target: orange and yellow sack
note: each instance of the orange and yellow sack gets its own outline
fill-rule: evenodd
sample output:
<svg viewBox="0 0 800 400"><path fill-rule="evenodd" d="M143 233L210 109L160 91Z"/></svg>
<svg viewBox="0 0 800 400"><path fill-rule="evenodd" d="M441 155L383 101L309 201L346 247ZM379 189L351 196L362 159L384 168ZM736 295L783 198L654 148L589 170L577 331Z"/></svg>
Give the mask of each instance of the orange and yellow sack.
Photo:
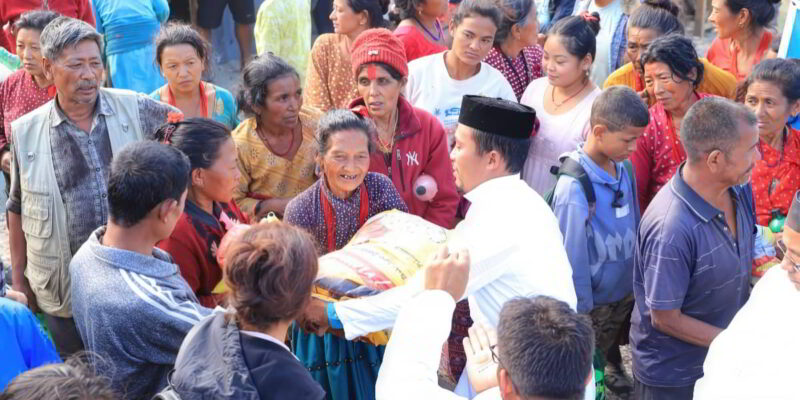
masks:
<svg viewBox="0 0 800 400"><path fill-rule="evenodd" d="M441 246L447 243L449 231L425 220L417 216L394 210L390 210L374 216L363 225L345 247L321 257L319 261L319 270L312 295L326 301L337 301L374 295L388 289L405 284L409 278L416 274ZM374 332L366 338L370 343L380 345L388 343L388 332Z"/></svg>

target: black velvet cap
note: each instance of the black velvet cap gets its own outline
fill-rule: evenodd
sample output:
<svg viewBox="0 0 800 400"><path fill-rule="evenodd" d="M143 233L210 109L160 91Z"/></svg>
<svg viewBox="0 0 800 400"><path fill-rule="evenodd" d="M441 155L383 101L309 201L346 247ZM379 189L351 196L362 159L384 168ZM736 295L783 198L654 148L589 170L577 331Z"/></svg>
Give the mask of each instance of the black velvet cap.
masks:
<svg viewBox="0 0 800 400"><path fill-rule="evenodd" d="M784 224L786 226L797 232L800 232L800 191L796 191L794 195Z"/></svg>
<svg viewBox="0 0 800 400"><path fill-rule="evenodd" d="M472 95L463 96L459 117L459 123L484 132L514 139L527 139L531 137L536 123L536 114L534 109L518 103L503 99Z"/></svg>

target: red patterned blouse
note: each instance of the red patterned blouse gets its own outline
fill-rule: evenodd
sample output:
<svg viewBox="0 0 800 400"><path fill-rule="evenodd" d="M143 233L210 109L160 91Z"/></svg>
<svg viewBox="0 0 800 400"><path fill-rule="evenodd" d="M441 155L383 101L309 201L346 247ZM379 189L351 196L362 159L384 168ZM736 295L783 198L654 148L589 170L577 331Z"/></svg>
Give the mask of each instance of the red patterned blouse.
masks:
<svg viewBox="0 0 800 400"><path fill-rule="evenodd" d="M679 137L672 123L672 119L669 112L665 110L662 103L658 102L649 108L650 116L650 121L642 137L637 140L637 148L630 157L635 172L638 195L641 209L643 214L650 201L675 173L678 167L686 158L686 154ZM712 95L697 92L698 100Z"/></svg>
<svg viewBox="0 0 800 400"><path fill-rule="evenodd" d="M757 220L759 225L767 226L772 219L772 210L778 210L782 216L786 216L794 194L800 187L800 131L788 128L782 152L777 150L762 140L758 143L762 154L762 159L756 163L752 176L752 184Z"/></svg>

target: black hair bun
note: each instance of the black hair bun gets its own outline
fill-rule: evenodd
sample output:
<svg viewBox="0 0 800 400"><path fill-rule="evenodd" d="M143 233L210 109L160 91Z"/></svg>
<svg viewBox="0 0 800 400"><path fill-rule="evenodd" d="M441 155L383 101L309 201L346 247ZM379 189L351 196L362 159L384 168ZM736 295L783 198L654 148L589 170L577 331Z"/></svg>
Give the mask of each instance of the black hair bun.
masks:
<svg viewBox="0 0 800 400"><path fill-rule="evenodd" d="M642 5L650 6L651 7L665 10L674 16L678 17L680 10L678 6L669 0L642 0ZM778 2L781 0L775 0Z"/></svg>
<svg viewBox="0 0 800 400"><path fill-rule="evenodd" d="M587 23L596 36L599 32L601 28L600 22L600 14L597 12L593 12L590 14L590 18L584 18L584 19Z"/></svg>

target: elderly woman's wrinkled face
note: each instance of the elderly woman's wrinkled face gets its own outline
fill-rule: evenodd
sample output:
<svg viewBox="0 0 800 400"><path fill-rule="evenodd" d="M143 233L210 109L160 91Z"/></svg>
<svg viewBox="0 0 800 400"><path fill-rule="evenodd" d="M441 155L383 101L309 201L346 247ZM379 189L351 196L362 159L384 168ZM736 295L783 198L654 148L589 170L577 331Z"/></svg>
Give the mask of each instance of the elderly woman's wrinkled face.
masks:
<svg viewBox="0 0 800 400"><path fill-rule="evenodd" d="M161 62L160 67L163 75L169 84L173 92L179 92L186 93L198 90L199 85L204 67L204 64L194 46L185 43L164 47L161 53Z"/></svg>
<svg viewBox="0 0 800 400"><path fill-rule="evenodd" d="M345 199L363 182L369 168L370 161L368 136L364 131L350 129L336 132L328 136L327 151L317 158L324 174L328 187L335 196Z"/></svg>
<svg viewBox="0 0 800 400"><path fill-rule="evenodd" d="M628 28L628 34L626 52L634 67L635 72L638 74L642 73L643 69L640 62L640 55L646 50L650 43L658 37L658 31L652 29L648 29L633 27Z"/></svg>
<svg viewBox="0 0 800 400"><path fill-rule="evenodd" d="M653 93L656 101L661 102L667 111L677 110L691 101L694 90L693 82L689 80L683 80L679 77L675 76L669 65L662 62L649 62L644 67L644 83L649 93Z"/></svg>
<svg viewBox="0 0 800 400"><path fill-rule="evenodd" d="M299 123L299 113L302 106L302 90L299 79L294 73L284 75L274 79L267 84L265 104L263 108L259 106L257 111L260 115L260 123L268 129L294 129Z"/></svg>
<svg viewBox="0 0 800 400"><path fill-rule="evenodd" d="M481 16L470 16L463 19L457 27L452 26L449 28L451 36L453 37L452 50L461 62L468 65L478 65L488 54L492 47L497 27L491 19Z"/></svg>
<svg viewBox="0 0 800 400"><path fill-rule="evenodd" d="M55 60L44 59L43 63L47 78L53 81L57 89L59 100L62 104L68 102L80 104L90 104L96 101L98 94L98 89L104 82L104 68L100 50L96 42L92 40L83 40L73 47L66 47Z"/></svg>
<svg viewBox="0 0 800 400"><path fill-rule="evenodd" d="M800 101L796 101L792 104L783 94L782 89L772 82L766 81L756 81L751 83L748 87L745 99L745 105L757 116L759 133L767 135L780 133L786 125L788 118L800 111Z"/></svg>
<svg viewBox="0 0 800 400"><path fill-rule="evenodd" d="M24 70L32 76L39 76L43 75L42 62L42 58L39 40L41 31L25 28L18 31L16 35L16 53L22 63Z"/></svg>
<svg viewBox="0 0 800 400"><path fill-rule="evenodd" d="M368 64L362 67L357 77L357 90L367 106L370 116L381 119L387 118L396 110L399 97L403 91L407 79L395 80L384 67L373 64Z"/></svg>

